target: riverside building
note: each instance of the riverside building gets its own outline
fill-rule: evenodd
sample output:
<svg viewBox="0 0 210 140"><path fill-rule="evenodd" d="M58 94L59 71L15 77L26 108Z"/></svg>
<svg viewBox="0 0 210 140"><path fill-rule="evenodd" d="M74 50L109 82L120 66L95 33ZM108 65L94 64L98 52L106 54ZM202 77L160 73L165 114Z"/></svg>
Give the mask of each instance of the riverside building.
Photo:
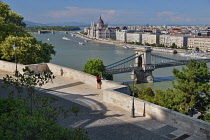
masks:
<svg viewBox="0 0 210 140"><path fill-rule="evenodd" d="M98 19L97 24L94 24L94 22L91 22L91 26L90 27L86 27L84 30L87 34L88 37L98 39L114 38L116 38L116 28L110 27L108 27L108 24L104 24L104 22L101 17L100 15L99 21Z"/></svg>

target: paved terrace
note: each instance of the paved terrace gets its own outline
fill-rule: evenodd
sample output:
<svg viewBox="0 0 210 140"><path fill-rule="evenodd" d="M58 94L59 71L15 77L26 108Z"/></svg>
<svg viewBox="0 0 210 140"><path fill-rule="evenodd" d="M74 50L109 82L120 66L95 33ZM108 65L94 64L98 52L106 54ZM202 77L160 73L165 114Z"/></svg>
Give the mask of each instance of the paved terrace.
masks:
<svg viewBox="0 0 210 140"><path fill-rule="evenodd" d="M49 83L43 86L41 91L45 94L50 94L58 97L59 99L58 103L61 105L71 106L75 105L81 108L81 110L77 116L72 115L59 124L65 127L72 128L82 127L88 131L88 135L91 140L173 140L204 140L185 132L184 131L162 123L152 119L148 117L143 117L142 114L135 114L137 118L131 118L131 111L123 110L123 109L103 102L102 98L103 90L101 89L96 89L95 85L91 86L88 85L76 80L67 78L61 76L57 76L53 81L53 83ZM0 84L2 84L2 78L7 74L12 74L12 73L0 70ZM0 88L0 95L5 91Z"/></svg>

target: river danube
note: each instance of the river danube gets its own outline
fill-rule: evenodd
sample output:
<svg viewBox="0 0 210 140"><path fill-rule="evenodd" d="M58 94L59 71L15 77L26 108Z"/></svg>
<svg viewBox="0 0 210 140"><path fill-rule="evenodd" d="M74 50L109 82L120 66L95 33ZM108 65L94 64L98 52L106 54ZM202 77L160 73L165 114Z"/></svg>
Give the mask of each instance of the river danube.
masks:
<svg viewBox="0 0 210 140"><path fill-rule="evenodd" d="M84 39L77 37L73 37L69 34L70 35L58 34L31 34L39 40L54 45L55 47L56 54L51 61L51 63L57 64L63 66L82 71L86 62L91 59L101 59L104 63L104 65L107 65L123 59L134 54L134 50L132 49L126 49L121 46L117 45L113 45L94 42L92 41L84 42ZM172 72L173 68L181 69L181 65L176 67L172 67L157 69L153 71L153 74L155 82L153 83L149 83L139 84L138 87L142 88L150 86L153 90L160 89L164 90L172 87L172 83L170 82L174 79ZM114 75L114 81L122 83L123 82L129 82L130 80L130 73L125 73L123 74L118 74ZM158 53L158 55L161 55L166 57L175 58L175 59L181 57L177 54ZM69 38L71 40L66 40L62 39L64 36ZM84 43L84 45L79 45L79 41Z"/></svg>

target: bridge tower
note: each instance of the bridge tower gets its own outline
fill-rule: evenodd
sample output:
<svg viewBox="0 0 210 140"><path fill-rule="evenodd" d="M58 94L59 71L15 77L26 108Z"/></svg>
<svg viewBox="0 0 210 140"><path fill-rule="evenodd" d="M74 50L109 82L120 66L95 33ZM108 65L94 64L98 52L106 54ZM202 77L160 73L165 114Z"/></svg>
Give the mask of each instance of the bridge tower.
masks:
<svg viewBox="0 0 210 140"><path fill-rule="evenodd" d="M136 56L138 56L135 60L134 67L140 67L143 69L139 70L135 70L137 80L136 78L136 82L138 83L140 83L144 82L148 83L152 83L154 82L154 78L152 74L153 69L154 71L154 67L151 63L151 51L152 51L151 47L140 47L142 48L135 49Z"/></svg>

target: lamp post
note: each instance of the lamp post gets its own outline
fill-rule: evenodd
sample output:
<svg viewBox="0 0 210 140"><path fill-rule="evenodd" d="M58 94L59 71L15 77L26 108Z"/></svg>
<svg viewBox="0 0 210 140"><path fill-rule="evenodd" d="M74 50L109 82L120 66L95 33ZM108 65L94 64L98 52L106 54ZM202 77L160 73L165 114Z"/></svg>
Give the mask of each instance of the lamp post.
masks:
<svg viewBox="0 0 210 140"><path fill-rule="evenodd" d="M15 52L15 59L16 67L15 71L15 75L16 77L18 72L17 67L17 63L16 50L18 47L18 45L14 43L13 48Z"/></svg>
<svg viewBox="0 0 210 140"><path fill-rule="evenodd" d="M134 83L136 76L134 69L133 69L130 75L131 77L131 79L133 83L133 91L132 95L133 93L132 97L133 95L132 102L132 112L131 117L135 118L135 114L134 101Z"/></svg>

